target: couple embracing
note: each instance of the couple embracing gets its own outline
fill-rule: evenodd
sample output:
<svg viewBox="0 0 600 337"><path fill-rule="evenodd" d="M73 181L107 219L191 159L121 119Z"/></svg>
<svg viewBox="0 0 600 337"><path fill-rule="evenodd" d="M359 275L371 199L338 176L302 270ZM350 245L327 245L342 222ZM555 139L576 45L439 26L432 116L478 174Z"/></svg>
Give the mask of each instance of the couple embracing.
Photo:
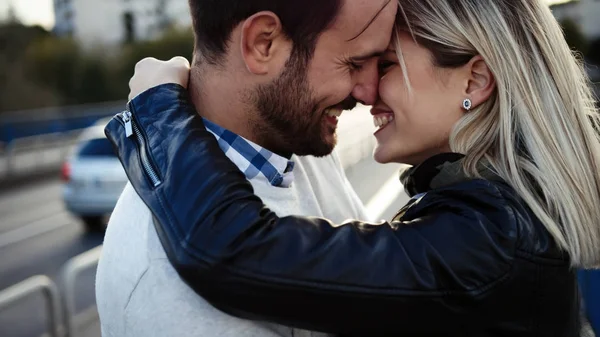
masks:
<svg viewBox="0 0 600 337"><path fill-rule="evenodd" d="M581 328L576 268L596 268L600 263L600 147L597 113L581 64L573 56L553 15L542 0L244 0L189 0L195 35L194 58L191 67L180 57L165 63L149 59L139 63L132 81L129 109L115 117L106 128L130 180L110 220L97 276L97 298L103 336L578 336ZM360 201L348 183L335 152L337 120L358 103L370 105L377 133L376 161L412 165L400 177L411 200L389 221L369 222Z"/></svg>

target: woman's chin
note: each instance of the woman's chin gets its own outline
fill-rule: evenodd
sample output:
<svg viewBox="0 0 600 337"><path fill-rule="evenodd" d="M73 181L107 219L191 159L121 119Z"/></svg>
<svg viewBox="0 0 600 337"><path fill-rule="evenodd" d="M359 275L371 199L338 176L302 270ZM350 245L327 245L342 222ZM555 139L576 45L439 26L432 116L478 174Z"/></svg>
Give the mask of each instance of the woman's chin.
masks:
<svg viewBox="0 0 600 337"><path fill-rule="evenodd" d="M375 161L381 164L385 164L393 162L392 156L390 156L388 152L383 147L379 146L377 146L374 151L373 156L373 157Z"/></svg>
<svg viewBox="0 0 600 337"><path fill-rule="evenodd" d="M407 164L411 166L409 158L411 159L410 152L405 151L400 147L396 146L392 146L388 147L378 144L374 150L373 157L376 162L382 164L388 164L392 163Z"/></svg>

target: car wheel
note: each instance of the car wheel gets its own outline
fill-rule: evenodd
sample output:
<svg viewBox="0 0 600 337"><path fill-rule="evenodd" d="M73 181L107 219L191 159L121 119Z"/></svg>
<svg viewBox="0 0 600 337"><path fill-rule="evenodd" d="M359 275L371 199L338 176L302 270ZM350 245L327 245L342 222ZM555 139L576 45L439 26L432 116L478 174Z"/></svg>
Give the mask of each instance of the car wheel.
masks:
<svg viewBox="0 0 600 337"><path fill-rule="evenodd" d="M82 221L83 221L85 225L87 230L90 232L97 232L104 231L106 226L104 222L104 217L102 216L84 216L86 217L82 217Z"/></svg>

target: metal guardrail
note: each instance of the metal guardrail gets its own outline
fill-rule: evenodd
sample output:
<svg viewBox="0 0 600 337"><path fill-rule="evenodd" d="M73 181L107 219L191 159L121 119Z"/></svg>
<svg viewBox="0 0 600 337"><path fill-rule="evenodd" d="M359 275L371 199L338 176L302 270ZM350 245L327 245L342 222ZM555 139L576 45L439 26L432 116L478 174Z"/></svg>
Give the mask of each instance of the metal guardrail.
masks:
<svg viewBox="0 0 600 337"><path fill-rule="evenodd" d="M58 169L61 163L65 160L71 149L76 143L78 135L84 130L82 128L64 133L57 133L23 138L15 140L9 143L4 143L0 144L0 180L12 177L21 174L36 172L42 169L47 169L51 168Z"/></svg>
<svg viewBox="0 0 600 337"><path fill-rule="evenodd" d="M112 112L118 112L126 106L127 100L112 101L77 105L58 106L34 109L30 109L4 112L0 115L0 124L36 122L43 121L52 121L58 119L68 119L92 116L93 117L101 115L109 116Z"/></svg>
<svg viewBox="0 0 600 337"><path fill-rule="evenodd" d="M62 276L63 286L63 297L64 321L66 329L65 337L72 337L77 336L77 332L80 328L75 319L76 315L75 292L77 278L81 272L97 265L101 254L102 246L99 246L95 248L77 256L68 261L63 268Z"/></svg>
<svg viewBox="0 0 600 337"><path fill-rule="evenodd" d="M115 101L81 105L43 108L39 109L5 112L0 115L0 180L24 173L36 173L40 170L58 169L68 153L77 135L85 128L92 125L101 118L109 117L124 109L126 101Z"/></svg>
<svg viewBox="0 0 600 337"><path fill-rule="evenodd" d="M71 130L84 128L91 125L98 119L111 116L123 110L125 106L126 101L116 101L93 104L53 107L30 110L4 112L0 114L0 141L9 142L20 138L60 132L67 132Z"/></svg>
<svg viewBox="0 0 600 337"><path fill-rule="evenodd" d="M42 293L46 299L48 318L48 331L52 337L60 337L60 298L57 286L55 284L49 277L40 275L29 278L0 292L0 311L5 309L38 292Z"/></svg>
<svg viewBox="0 0 600 337"><path fill-rule="evenodd" d="M75 293L77 279L81 272L97 265L101 254L102 245L75 257L69 260L63 268L62 277L62 296L57 286L48 276L42 275L34 276L10 287L0 291L0 312L10 307L19 303L23 300L36 293L42 293L46 301L46 312L48 315L48 322L47 333L43 336L56 337L76 337L80 329L85 323L89 323L90 317L94 317L95 307L84 309L81 315L76 314L75 302L76 298Z"/></svg>

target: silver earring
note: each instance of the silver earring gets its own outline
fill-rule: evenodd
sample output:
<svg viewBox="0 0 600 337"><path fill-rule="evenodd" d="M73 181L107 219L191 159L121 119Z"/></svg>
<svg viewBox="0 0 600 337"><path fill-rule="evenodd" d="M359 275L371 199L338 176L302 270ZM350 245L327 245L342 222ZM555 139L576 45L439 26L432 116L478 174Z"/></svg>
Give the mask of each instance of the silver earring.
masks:
<svg viewBox="0 0 600 337"><path fill-rule="evenodd" d="M463 101L463 107L467 112L471 110L472 106L472 101L468 98Z"/></svg>

